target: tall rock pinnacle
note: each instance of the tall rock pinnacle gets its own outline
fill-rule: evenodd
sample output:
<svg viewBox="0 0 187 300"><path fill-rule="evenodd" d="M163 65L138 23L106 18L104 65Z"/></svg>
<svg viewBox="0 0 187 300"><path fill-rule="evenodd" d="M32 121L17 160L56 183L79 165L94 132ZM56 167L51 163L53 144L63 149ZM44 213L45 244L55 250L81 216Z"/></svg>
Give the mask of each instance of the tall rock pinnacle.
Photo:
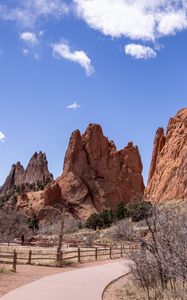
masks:
<svg viewBox="0 0 187 300"><path fill-rule="evenodd" d="M78 130L73 132L65 157L63 174L56 181L46 188L44 192L44 197L46 205L53 204L60 199L69 209L73 213L81 218L85 218L93 212L100 211L104 209L114 209L121 201L128 203L141 198L144 192L144 185L142 175L142 163L138 148L131 143L123 149L117 152L115 144L108 140L103 134L101 126L94 124L90 124L82 136ZM61 190L61 197L58 191Z"/></svg>
<svg viewBox="0 0 187 300"><path fill-rule="evenodd" d="M167 128L166 137L164 137L163 129L158 129L155 139L152 159L149 176L148 185L145 192L145 198L156 201L168 200L177 199L187 199L187 108L183 108L185 109L180 110L175 117L170 119L169 123Z"/></svg>

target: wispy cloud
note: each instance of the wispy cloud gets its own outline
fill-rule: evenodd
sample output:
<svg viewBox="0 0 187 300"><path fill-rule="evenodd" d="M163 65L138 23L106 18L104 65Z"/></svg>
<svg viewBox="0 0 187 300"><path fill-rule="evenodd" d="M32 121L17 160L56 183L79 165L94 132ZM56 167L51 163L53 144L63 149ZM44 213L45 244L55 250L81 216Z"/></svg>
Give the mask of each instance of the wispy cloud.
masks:
<svg viewBox="0 0 187 300"><path fill-rule="evenodd" d="M136 59L147 59L156 57L156 53L152 48L138 44L129 44L125 46L125 50L124 48L126 54L131 56Z"/></svg>
<svg viewBox="0 0 187 300"><path fill-rule="evenodd" d="M38 22L40 18L44 18L46 19L49 17L59 18L63 16L64 14L68 13L69 9L65 1L61 0L31 0L27 1L23 0L15 0L14 2L15 4L10 6L1 4L0 7L0 18L5 20L8 21L14 21L18 24L24 28L30 28L34 26Z"/></svg>
<svg viewBox="0 0 187 300"><path fill-rule="evenodd" d="M20 39L25 42L29 43L31 45L35 45L39 42L38 41L36 34L32 32L22 32L20 35Z"/></svg>
<svg viewBox="0 0 187 300"><path fill-rule="evenodd" d="M75 102L72 104L67 106L67 109L73 109L74 111L80 108L80 106L81 105L77 104L77 102Z"/></svg>
<svg viewBox="0 0 187 300"><path fill-rule="evenodd" d="M87 75L88 76L92 75L94 71L94 69L92 65L91 60L86 53L82 50L76 51L72 51L67 43L59 42L61 43L58 43L52 44L53 54L56 57L65 59L78 64L84 69Z"/></svg>
<svg viewBox="0 0 187 300"><path fill-rule="evenodd" d="M0 142L4 142L6 138L4 134L0 131Z"/></svg>

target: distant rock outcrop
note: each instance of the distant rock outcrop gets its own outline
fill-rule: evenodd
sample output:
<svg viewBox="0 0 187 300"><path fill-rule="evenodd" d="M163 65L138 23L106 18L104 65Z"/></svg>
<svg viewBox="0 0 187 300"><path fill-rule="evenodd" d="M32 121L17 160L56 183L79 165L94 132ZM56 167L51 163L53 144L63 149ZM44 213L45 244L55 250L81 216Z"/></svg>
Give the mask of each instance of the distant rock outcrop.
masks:
<svg viewBox="0 0 187 300"><path fill-rule="evenodd" d="M142 175L142 164L139 152L138 147L130 143L123 150L117 151L116 146L103 135L102 128L98 125L94 124L90 124L82 136L78 130L73 132L65 157L63 175L46 188L43 194L44 205L55 205L55 203L63 203L71 213L81 218L87 218L91 213L105 209L114 209L122 201L127 203L135 201L141 198L144 192L144 185Z"/></svg>
<svg viewBox="0 0 187 300"><path fill-rule="evenodd" d="M30 185L35 183L40 182L40 183L50 181L53 179L53 175L49 172L48 168L48 164L45 153L40 152L38 153L36 152L32 157L25 171L24 167L19 162L13 165L9 174L0 190L0 194L3 194L11 190L16 187L20 187L22 185Z"/></svg>
<svg viewBox="0 0 187 300"><path fill-rule="evenodd" d="M1 188L0 193L4 193L10 190L15 186L21 185L23 181L23 179L25 172L24 168L21 164L20 162L15 163L17 164L13 164L10 172L8 176L5 181L5 182Z"/></svg>
<svg viewBox="0 0 187 300"><path fill-rule="evenodd" d="M167 129L166 135L164 138L164 130L161 128L158 129L155 139L151 164L148 182L148 185L145 191L145 197L150 200L157 201L169 200L176 199L187 199L187 108L183 108L185 109L180 110L175 117L170 119Z"/></svg>

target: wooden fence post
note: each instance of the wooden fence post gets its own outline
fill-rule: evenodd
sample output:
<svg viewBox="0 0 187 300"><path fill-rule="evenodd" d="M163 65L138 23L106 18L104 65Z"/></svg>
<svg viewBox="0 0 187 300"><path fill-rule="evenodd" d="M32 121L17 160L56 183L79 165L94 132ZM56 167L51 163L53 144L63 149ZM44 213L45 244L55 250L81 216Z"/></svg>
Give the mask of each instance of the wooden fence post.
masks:
<svg viewBox="0 0 187 300"><path fill-rule="evenodd" d="M98 259L98 248L96 246L95 251L95 261L99 260Z"/></svg>
<svg viewBox="0 0 187 300"><path fill-rule="evenodd" d="M31 265L32 261L32 251L31 250L29 251L28 264Z"/></svg>
<svg viewBox="0 0 187 300"><path fill-rule="evenodd" d="M112 259L112 247L110 247L110 259Z"/></svg>
<svg viewBox="0 0 187 300"><path fill-rule="evenodd" d="M79 246L78 248L78 263L82 262L81 261L81 250Z"/></svg>
<svg viewBox="0 0 187 300"><path fill-rule="evenodd" d="M61 250L59 256L60 267L62 267L63 263L63 252Z"/></svg>
<svg viewBox="0 0 187 300"><path fill-rule="evenodd" d="M13 255L13 271L16 272L17 258L17 254L16 250L14 250Z"/></svg>
<svg viewBox="0 0 187 300"><path fill-rule="evenodd" d="M121 244L121 259L123 256L123 248Z"/></svg>

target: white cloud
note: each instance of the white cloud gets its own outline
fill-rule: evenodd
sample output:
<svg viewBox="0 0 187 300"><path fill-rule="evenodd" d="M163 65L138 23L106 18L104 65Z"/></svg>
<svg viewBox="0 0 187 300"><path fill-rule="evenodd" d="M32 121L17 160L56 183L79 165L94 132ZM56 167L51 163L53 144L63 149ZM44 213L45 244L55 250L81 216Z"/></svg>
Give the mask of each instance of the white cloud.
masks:
<svg viewBox="0 0 187 300"><path fill-rule="evenodd" d="M4 134L0 131L0 142L4 142L6 138Z"/></svg>
<svg viewBox="0 0 187 300"><path fill-rule="evenodd" d="M74 103L66 107L69 109L73 109L74 111L80 108L80 106L81 105L77 104L77 102L74 102Z"/></svg>
<svg viewBox="0 0 187 300"><path fill-rule="evenodd" d="M117 37L124 36L133 39L148 40L153 41L163 35L170 34L174 34L178 31L187 28L187 0L74 0L77 15L85 21L90 27L100 31L104 34L113 37Z"/></svg>
<svg viewBox="0 0 187 300"><path fill-rule="evenodd" d="M170 35L174 34L178 31L185 30L183 29L187 28L187 19L186 14L183 10L177 12L173 12L169 14L165 14L160 16L160 21L158 26L158 30L161 35Z"/></svg>
<svg viewBox="0 0 187 300"><path fill-rule="evenodd" d="M94 71L94 69L91 63L91 60L84 51L80 50L81 51L72 51L67 43L57 43L52 45L53 53L54 56L68 60L79 64L85 71L88 76L92 75L92 74Z"/></svg>
<svg viewBox="0 0 187 300"><path fill-rule="evenodd" d="M148 47L138 44L129 44L125 46L125 50L124 48L126 54L131 56L136 59L145 59L152 58L156 57L156 53L152 48Z"/></svg>
<svg viewBox="0 0 187 300"><path fill-rule="evenodd" d="M38 40L35 33L29 32L22 32L20 35L20 39L24 41L25 42L29 43L31 45L36 45L38 42Z"/></svg>
<svg viewBox="0 0 187 300"><path fill-rule="evenodd" d="M28 0L30 1L22 0L15 0L14 3L11 7L7 5L0 5L0 19L3 19L9 21L15 21L20 25L25 28L29 28L35 25L37 21L41 18L47 18L51 16L55 17L56 18L62 17L64 14L68 13L69 9L68 7L63 0Z"/></svg>

